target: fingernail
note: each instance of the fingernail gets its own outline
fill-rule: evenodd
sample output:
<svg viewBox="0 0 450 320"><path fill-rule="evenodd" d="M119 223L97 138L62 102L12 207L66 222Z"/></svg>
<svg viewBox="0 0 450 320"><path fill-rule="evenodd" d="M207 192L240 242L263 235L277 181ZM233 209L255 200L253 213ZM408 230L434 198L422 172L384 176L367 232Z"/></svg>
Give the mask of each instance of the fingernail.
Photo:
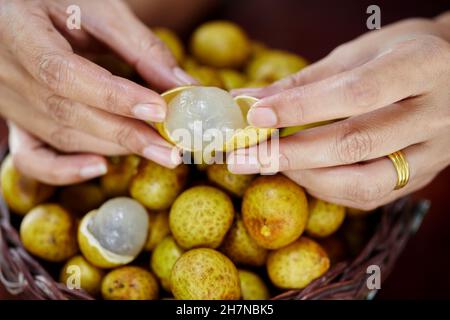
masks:
<svg viewBox="0 0 450 320"><path fill-rule="evenodd" d="M148 121L161 122L165 119L166 113L163 107L159 105L153 104L139 104L133 107L133 113L135 117L141 120Z"/></svg>
<svg viewBox="0 0 450 320"><path fill-rule="evenodd" d="M228 166L228 170L235 174L255 174L260 172L260 165L255 155L249 154L235 154L231 155L227 158Z"/></svg>
<svg viewBox="0 0 450 320"><path fill-rule="evenodd" d="M177 79L181 82L180 84L182 85L197 84L197 81L183 70L181 68L177 67L173 68L173 73Z"/></svg>
<svg viewBox="0 0 450 320"><path fill-rule="evenodd" d="M86 178L92 178L97 177L103 175L107 173L107 167L105 164L101 163L102 164L89 165L85 167L81 168L80 173L79 173L81 177Z"/></svg>
<svg viewBox="0 0 450 320"><path fill-rule="evenodd" d="M143 155L147 158L169 168L173 168L177 166L182 163L182 158L179 151L176 147L167 147L156 145L150 145L143 150Z"/></svg>
<svg viewBox="0 0 450 320"><path fill-rule="evenodd" d="M265 97L265 91L260 88L248 88L244 90L239 89L235 89L230 92L230 93L233 97L240 96L249 96L261 99Z"/></svg>
<svg viewBox="0 0 450 320"><path fill-rule="evenodd" d="M249 110L249 111L247 115L247 119L248 123L254 126L259 127L267 127L265 128L277 126L276 125L278 121L277 116L274 111L270 108L266 107L254 107Z"/></svg>

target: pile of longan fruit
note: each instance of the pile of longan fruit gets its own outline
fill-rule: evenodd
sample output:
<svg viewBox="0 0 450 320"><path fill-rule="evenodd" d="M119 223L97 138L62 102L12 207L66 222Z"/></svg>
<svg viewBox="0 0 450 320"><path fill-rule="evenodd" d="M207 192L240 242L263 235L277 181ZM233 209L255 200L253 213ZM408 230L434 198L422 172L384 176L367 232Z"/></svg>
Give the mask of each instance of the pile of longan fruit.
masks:
<svg viewBox="0 0 450 320"><path fill-rule="evenodd" d="M368 229L364 213L310 197L302 188L281 174L268 176L231 174L225 164L197 165L183 164L172 170L134 155L108 158L108 172L101 178L75 185L58 188L43 184L20 173L15 167L10 156L3 161L1 172L1 184L4 198L20 227L20 236L25 249L39 259L51 262L60 267L59 281L77 290L77 286L97 298L110 299L267 299L283 290L304 288L312 281L320 277L335 263L356 254L364 244ZM228 90L240 87L265 86L303 68L306 64L304 59L292 53L270 49L258 42L250 40L241 28L228 21L212 21L201 26L192 34L189 56L178 37L170 30L157 27L154 31L168 46L181 66L204 86L216 86ZM113 60L100 61L112 71L132 78L132 73L128 66Z"/></svg>

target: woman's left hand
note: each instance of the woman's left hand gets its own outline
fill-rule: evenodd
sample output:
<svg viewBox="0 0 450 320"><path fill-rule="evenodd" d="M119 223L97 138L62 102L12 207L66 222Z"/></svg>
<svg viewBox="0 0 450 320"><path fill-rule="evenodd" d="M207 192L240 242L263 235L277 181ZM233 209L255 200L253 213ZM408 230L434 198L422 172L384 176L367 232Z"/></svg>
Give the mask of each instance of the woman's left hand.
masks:
<svg viewBox="0 0 450 320"><path fill-rule="evenodd" d="M245 93L263 98L248 112L248 121L255 126L279 128L345 118L341 121L299 132L279 140L279 171L306 188L310 194L328 201L367 210L377 207L425 186L443 169L450 164L450 44L440 34L435 22L415 19L399 23L368 34L336 49L329 56L294 75L263 89L241 90L237 93ZM392 162L385 156L402 149L410 168L410 181L403 189L395 190L397 175ZM253 159L254 150L243 149L235 152L245 164L229 164L230 171L237 173L260 173L262 163L271 159Z"/></svg>

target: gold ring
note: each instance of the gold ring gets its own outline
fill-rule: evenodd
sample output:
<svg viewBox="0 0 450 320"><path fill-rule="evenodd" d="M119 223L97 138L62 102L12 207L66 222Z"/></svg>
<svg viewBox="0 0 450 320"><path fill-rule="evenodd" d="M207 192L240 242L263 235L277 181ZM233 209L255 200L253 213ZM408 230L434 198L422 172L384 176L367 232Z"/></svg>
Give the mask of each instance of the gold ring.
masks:
<svg viewBox="0 0 450 320"><path fill-rule="evenodd" d="M408 182L410 177L410 172L409 165L402 151L398 151L388 155L389 158L392 162L394 166L397 173L397 183L394 189L395 190L401 189L402 188L407 185Z"/></svg>

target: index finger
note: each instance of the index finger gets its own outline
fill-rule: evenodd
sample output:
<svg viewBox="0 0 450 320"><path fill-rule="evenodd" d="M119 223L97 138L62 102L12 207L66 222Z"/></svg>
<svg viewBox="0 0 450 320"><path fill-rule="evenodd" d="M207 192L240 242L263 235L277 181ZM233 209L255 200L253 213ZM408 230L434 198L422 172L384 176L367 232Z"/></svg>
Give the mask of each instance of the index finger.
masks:
<svg viewBox="0 0 450 320"><path fill-rule="evenodd" d="M388 52L355 69L343 72L320 81L291 89L263 99L256 103L248 113L248 120L250 124L261 127L284 127L311 123L328 120L344 118L369 112L394 103L403 99L423 93L430 89L436 77L435 73L438 59L436 55L440 51L435 48L442 45L438 40L430 37L424 39L407 41Z"/></svg>

